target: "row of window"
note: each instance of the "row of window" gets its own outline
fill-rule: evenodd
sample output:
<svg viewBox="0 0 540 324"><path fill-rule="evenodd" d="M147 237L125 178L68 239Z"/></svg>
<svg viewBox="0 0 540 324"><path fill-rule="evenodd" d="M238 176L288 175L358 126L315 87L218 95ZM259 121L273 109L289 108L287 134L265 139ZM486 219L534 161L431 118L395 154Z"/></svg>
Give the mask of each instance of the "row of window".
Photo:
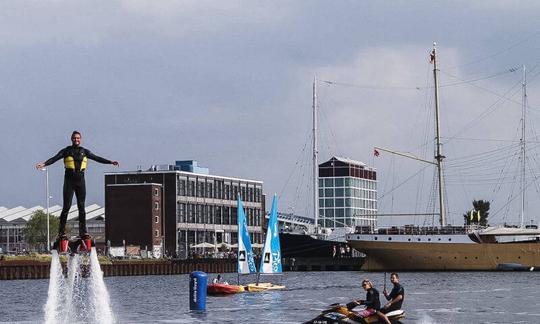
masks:
<svg viewBox="0 0 540 324"><path fill-rule="evenodd" d="M178 203L177 210L177 223L184 223L207 224L214 224L237 225L237 208L235 207L220 206L203 204ZM261 209L251 208L245 208L244 209L246 216L247 226L262 226Z"/></svg>
<svg viewBox="0 0 540 324"><path fill-rule="evenodd" d="M262 196L262 190L261 186L246 182L237 182L214 179L200 178L188 178L179 176L177 183L178 196L200 197L232 200L236 200L239 194L243 201L254 202L261 202Z"/></svg>
<svg viewBox="0 0 540 324"><path fill-rule="evenodd" d="M352 188L325 188L323 189L319 189L319 197L347 197L360 198L373 199L377 199L377 191Z"/></svg>
<svg viewBox="0 0 540 324"><path fill-rule="evenodd" d="M337 217L346 217L350 218L359 217L374 217L377 211L371 210L360 209L346 208L331 208L329 209L319 209L319 218L331 217L329 218Z"/></svg>
<svg viewBox="0 0 540 324"><path fill-rule="evenodd" d="M367 210L359 208L329 208L325 209L319 209L319 218L329 217L333 218L334 217L375 217L376 211L374 210Z"/></svg>
<svg viewBox="0 0 540 324"><path fill-rule="evenodd" d="M199 244L204 242L212 244L219 244L224 242L230 244L238 244L238 232L217 233L213 231L205 231L183 230L178 230L178 247L185 247L186 243L188 247L189 247L195 244ZM262 243L262 233L257 233L249 232L251 243Z"/></svg>
<svg viewBox="0 0 540 324"><path fill-rule="evenodd" d="M318 222L319 226L332 228L335 227L339 227L364 226L373 226L376 224L376 220L362 220L351 218L322 218L318 220Z"/></svg>
<svg viewBox="0 0 540 324"><path fill-rule="evenodd" d="M361 179L350 177L336 178L330 177L332 178L319 178L319 187L352 187L369 189L376 190L376 181L371 180Z"/></svg>
<svg viewBox="0 0 540 324"><path fill-rule="evenodd" d="M373 209L377 209L377 201L375 200L355 199L351 198L347 198L343 199L343 198L330 199L319 199L319 207L324 207L328 208L337 207L349 207L360 208Z"/></svg>

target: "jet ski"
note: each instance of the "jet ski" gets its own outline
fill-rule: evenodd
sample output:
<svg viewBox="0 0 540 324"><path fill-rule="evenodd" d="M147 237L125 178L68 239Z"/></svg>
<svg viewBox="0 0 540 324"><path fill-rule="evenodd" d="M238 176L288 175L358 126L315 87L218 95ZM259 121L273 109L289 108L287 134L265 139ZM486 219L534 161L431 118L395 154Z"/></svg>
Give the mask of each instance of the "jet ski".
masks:
<svg viewBox="0 0 540 324"><path fill-rule="evenodd" d="M304 324L339 324L343 323L352 324L366 324L383 323L376 314L371 315L367 317L361 317L357 311L350 310L346 305L336 303L329 306L326 310L322 311L320 315ZM391 323L397 324L401 323L400 320L405 317L405 312L402 310L396 310L386 314Z"/></svg>

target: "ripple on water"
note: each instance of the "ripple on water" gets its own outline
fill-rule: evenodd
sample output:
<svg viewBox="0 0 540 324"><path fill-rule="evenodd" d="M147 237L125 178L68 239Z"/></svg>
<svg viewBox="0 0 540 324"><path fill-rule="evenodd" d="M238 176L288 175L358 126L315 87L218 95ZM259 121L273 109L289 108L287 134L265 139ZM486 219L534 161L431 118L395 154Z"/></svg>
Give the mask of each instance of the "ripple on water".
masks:
<svg viewBox="0 0 540 324"><path fill-rule="evenodd" d="M345 303L353 299L364 298L366 293L359 287L360 280L365 277L372 279L376 288L382 291L384 273L346 272L304 272L282 274L276 281L287 286L287 290L262 293L248 293L219 298L207 298L207 311L204 315L192 314L188 311L188 275L161 276L111 277L104 279L110 298L114 315L119 323L237 323L240 319L246 323L298 323L314 318L322 309L335 302ZM427 272L417 273L408 272L399 274L406 293L404 305L407 323L489 323L540 322L538 311L540 296L540 287L532 273L484 273L480 272L432 273ZM20 280L0 282L0 288L4 296L11 296L1 299L0 320L9 323L17 322L26 323L41 322L44 316L43 311L47 295L48 280ZM224 274L225 280L237 282L237 274Z"/></svg>

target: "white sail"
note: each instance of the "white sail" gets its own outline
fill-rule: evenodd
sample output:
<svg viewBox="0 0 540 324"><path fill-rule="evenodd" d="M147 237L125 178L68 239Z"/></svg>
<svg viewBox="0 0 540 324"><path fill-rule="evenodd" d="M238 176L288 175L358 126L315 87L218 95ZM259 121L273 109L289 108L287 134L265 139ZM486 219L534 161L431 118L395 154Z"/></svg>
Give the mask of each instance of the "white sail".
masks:
<svg viewBox="0 0 540 324"><path fill-rule="evenodd" d="M244 274L255 273L256 269L249 233L247 228L247 224L242 202L239 196L237 201L238 209L237 216L238 226L238 252L237 259L238 264L237 269L238 273Z"/></svg>
<svg viewBox="0 0 540 324"><path fill-rule="evenodd" d="M281 253L279 237L278 225L277 212L277 198L274 194L272 205L265 242L262 254L260 268L260 273L282 273Z"/></svg>

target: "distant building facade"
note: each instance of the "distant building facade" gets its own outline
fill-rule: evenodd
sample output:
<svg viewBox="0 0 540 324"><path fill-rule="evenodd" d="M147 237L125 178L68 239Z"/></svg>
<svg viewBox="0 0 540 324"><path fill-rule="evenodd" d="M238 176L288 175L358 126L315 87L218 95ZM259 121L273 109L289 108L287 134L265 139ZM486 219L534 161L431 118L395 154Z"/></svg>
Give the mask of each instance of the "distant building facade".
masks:
<svg viewBox="0 0 540 324"><path fill-rule="evenodd" d="M106 198L106 205L109 221L114 222L108 210L115 210L115 217L121 218L123 223L130 222L132 209L128 204L136 199L128 193L111 191L112 186L142 184L153 184L161 186L162 200L162 220L161 233L163 245L163 252L170 256L187 257L196 252L202 252L204 248L204 243L216 246L234 246L237 242L238 235L237 216L237 195L243 200L249 232L253 243L261 244L262 240L262 230L265 206L263 192L263 183L259 181L220 176L210 175L208 169L200 167L194 160L178 161L173 165L156 165L145 171L115 172L105 174ZM125 244L137 244L138 242L126 240ZM119 227L115 232L123 230ZM148 213L148 219L152 216Z"/></svg>
<svg viewBox="0 0 540 324"><path fill-rule="evenodd" d="M377 179L376 170L359 161L338 157L332 157L330 160L319 165L319 211L318 226L330 228L356 226L365 226L376 227L377 201Z"/></svg>
<svg viewBox="0 0 540 324"><path fill-rule="evenodd" d="M108 216L105 223L105 233L108 245L116 247L130 245L136 245L141 249L147 251L151 251L154 257L160 257L163 249L162 238L162 212L163 208L162 199L162 185L153 183L140 183L135 184L110 184L105 187L105 206Z"/></svg>

